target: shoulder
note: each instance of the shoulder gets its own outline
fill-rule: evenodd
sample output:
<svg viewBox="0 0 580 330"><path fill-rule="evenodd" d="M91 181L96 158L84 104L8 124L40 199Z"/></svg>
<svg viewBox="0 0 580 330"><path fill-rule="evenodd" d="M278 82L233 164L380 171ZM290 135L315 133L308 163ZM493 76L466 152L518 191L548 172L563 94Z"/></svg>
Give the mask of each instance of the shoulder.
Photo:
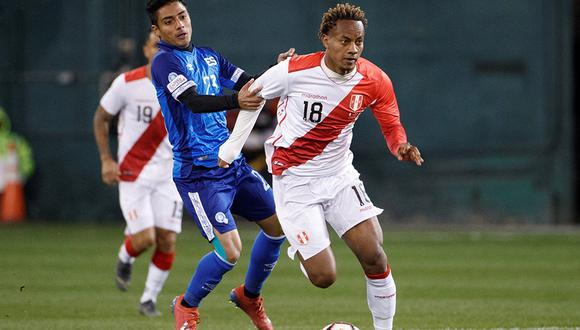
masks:
<svg viewBox="0 0 580 330"><path fill-rule="evenodd" d="M127 72L123 74L124 78L124 81L127 83L135 81L142 79L147 78L147 73L146 66L142 66L142 67L137 68Z"/></svg>
<svg viewBox="0 0 580 330"><path fill-rule="evenodd" d="M303 55L298 55L293 57L289 60L288 71L289 73L308 69L320 66L321 61L324 55L324 52L319 52Z"/></svg>
<svg viewBox="0 0 580 330"><path fill-rule="evenodd" d="M391 84L390 78L388 76L383 70L376 65L367 59L360 57L357 63L357 71L361 74L366 78L370 80L375 81L380 84L385 83Z"/></svg>
<svg viewBox="0 0 580 330"><path fill-rule="evenodd" d="M179 59L177 57L172 51L168 51L161 49L160 49L154 57L151 65L153 70L157 68L167 67L168 66L177 63L179 63Z"/></svg>

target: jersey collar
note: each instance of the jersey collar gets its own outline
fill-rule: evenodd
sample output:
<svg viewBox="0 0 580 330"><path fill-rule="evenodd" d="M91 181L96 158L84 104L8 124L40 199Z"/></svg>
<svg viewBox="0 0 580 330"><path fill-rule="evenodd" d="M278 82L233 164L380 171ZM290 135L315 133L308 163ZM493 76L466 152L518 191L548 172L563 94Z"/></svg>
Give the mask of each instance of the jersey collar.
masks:
<svg viewBox="0 0 580 330"><path fill-rule="evenodd" d="M193 43L189 43L191 44L186 48L183 48L172 45L169 44L161 40L158 44L159 48L167 50L174 50L187 51L192 52L194 47Z"/></svg>

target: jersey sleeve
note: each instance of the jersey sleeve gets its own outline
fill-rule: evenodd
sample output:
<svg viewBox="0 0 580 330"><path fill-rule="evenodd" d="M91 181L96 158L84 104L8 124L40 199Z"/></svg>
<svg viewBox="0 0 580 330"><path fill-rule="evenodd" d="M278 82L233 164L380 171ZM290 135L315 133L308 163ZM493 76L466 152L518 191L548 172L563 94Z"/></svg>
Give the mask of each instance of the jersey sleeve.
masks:
<svg viewBox="0 0 580 330"><path fill-rule="evenodd" d="M251 88L254 88L256 86L261 86L262 90L257 94L265 99L269 100L283 95L287 95L288 87L288 77L289 79L288 71L289 59L287 59L270 68L263 74L253 83Z"/></svg>
<svg viewBox="0 0 580 330"><path fill-rule="evenodd" d="M123 90L125 84L125 79L123 73L116 78L101 99L100 102L101 107L108 113L113 116L117 115L126 104L125 94Z"/></svg>
<svg viewBox="0 0 580 330"><path fill-rule="evenodd" d="M231 163L240 153L242 148L251 132L264 105L264 103L257 111L240 111L233 130L228 139L220 147L218 157L228 163ZM250 86L250 91L260 85L262 89L259 94L265 99L272 99L286 94L288 83L288 61L283 61L268 70L262 75Z"/></svg>
<svg viewBox="0 0 580 330"><path fill-rule="evenodd" d="M176 100L185 91L191 87L195 87L196 85L187 72L186 68L182 65L176 57L169 53L163 53L154 58L152 65L152 75L155 86L162 86L167 95L171 95Z"/></svg>
<svg viewBox="0 0 580 330"><path fill-rule="evenodd" d="M220 75L220 85L233 91L233 88L244 71L236 66L230 62L223 56L219 53L214 51L215 55L218 59L219 63Z"/></svg>
<svg viewBox="0 0 580 330"><path fill-rule="evenodd" d="M399 144L408 142L405 130L401 123L399 110L392 83L389 77L382 71L381 74L377 92L378 96L374 104L370 106L373 113L379 124L389 149L392 154L397 156L397 153Z"/></svg>

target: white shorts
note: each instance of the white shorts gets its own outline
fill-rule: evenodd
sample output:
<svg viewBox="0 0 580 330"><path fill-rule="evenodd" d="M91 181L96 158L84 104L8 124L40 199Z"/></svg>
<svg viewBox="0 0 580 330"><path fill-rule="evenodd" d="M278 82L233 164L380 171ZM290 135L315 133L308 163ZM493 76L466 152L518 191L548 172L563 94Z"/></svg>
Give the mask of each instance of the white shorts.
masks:
<svg viewBox="0 0 580 330"><path fill-rule="evenodd" d="M300 177L291 175L273 176L273 188L278 218L285 234L293 249L299 251L303 258L308 259L331 245L325 221L329 223L337 234L341 237L351 228L365 220L380 214L384 211L374 206L365 191L363 183L359 178L359 173L351 166L342 174L331 177Z"/></svg>
<svg viewBox="0 0 580 330"><path fill-rule="evenodd" d="M127 226L125 230L125 234L129 235L137 233L147 228L156 227L180 233L183 211L183 207L181 198L172 180L167 180L159 182L152 182L141 180L133 182L119 182L119 194L120 204Z"/></svg>

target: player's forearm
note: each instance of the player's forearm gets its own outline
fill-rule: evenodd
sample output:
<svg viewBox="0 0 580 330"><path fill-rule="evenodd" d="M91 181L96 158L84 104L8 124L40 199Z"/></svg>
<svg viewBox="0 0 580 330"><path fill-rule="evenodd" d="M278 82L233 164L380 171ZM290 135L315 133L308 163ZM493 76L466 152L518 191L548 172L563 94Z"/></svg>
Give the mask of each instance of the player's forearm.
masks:
<svg viewBox="0 0 580 330"><path fill-rule="evenodd" d="M98 110L94 117L93 123L93 127L95 139L100 156L101 161L113 159L112 154L110 150L109 137L109 120Z"/></svg>
<svg viewBox="0 0 580 330"><path fill-rule="evenodd" d="M249 136L263 107L263 103L257 111L247 111L241 110L238 116L233 130L230 136L226 142L220 146L218 157L229 164L231 164L241 152L242 148Z"/></svg>
<svg viewBox="0 0 580 330"><path fill-rule="evenodd" d="M209 95L198 95L193 88L182 93L178 98L179 101L184 104L194 113L209 113L235 109L239 108L238 98L236 94L215 96Z"/></svg>

